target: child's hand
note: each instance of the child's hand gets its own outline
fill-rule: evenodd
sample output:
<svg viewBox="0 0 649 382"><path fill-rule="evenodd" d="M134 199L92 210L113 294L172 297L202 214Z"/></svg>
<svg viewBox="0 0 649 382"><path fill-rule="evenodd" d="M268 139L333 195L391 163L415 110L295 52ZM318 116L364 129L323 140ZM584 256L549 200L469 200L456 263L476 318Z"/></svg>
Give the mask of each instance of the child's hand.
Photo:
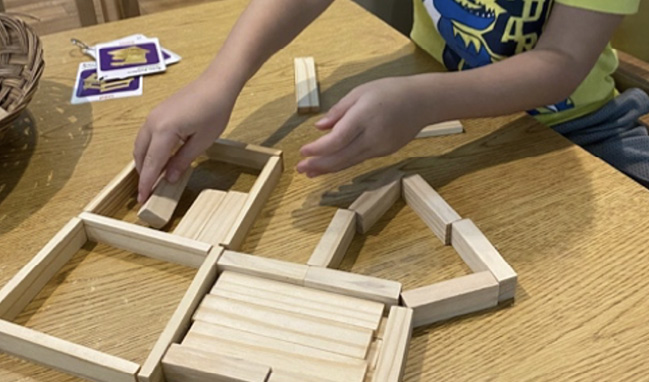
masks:
<svg viewBox="0 0 649 382"><path fill-rule="evenodd" d="M225 128L233 108L235 96L226 90L216 89L215 81L199 80L191 83L160 104L149 114L136 139L133 153L137 169L140 175L138 190L138 202L142 203L148 198L155 183L161 174L166 168L166 177L171 183L175 182L197 156L210 146Z"/></svg>
<svg viewBox="0 0 649 382"><path fill-rule="evenodd" d="M420 129L426 124L424 113L419 106L425 103L418 100L417 89L412 77L402 77L377 80L358 87L352 91L329 110L325 117L316 123L317 128L323 130L331 129L330 133L302 147L301 154L308 158L301 161L297 167L298 172L305 173L309 178L327 173L340 171L373 157L386 156L396 151L414 138Z"/></svg>

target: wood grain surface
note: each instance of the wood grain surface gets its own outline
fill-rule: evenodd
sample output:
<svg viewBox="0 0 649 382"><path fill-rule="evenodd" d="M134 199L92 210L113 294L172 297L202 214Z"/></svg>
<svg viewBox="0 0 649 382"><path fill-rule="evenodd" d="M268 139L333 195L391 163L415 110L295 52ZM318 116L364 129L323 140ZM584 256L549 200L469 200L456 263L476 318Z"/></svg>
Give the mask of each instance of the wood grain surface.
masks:
<svg viewBox="0 0 649 382"><path fill-rule="evenodd" d="M386 76L410 74L439 69L432 59L415 48L408 40L349 1L340 0L284 50L275 55L244 88L224 137L283 149L286 170L245 241L241 251L305 264L338 207L346 208L378 174L391 166L400 166L408 173L420 173L461 216L472 219L520 276L516 304L422 328L413 333L404 381L543 381L640 380L649 374L649 328L644 314L649 308L649 256L649 194L640 186L525 115L464 121L466 134L415 141L389 157L371 160L350 170L312 180L295 173L299 147L323 134L312 126L318 117L295 115L293 57L310 55L317 61L323 112L357 85ZM246 1L228 0L44 37L47 67L34 101L0 150L0 285L4 285L70 218L76 215L131 159L132 141L150 109L199 74L214 55ZM14 322L136 362L143 361L190 283L195 270L119 251L104 245L86 245ZM356 235L341 267L352 272L401 281L406 290L469 273L453 249L442 244L401 200L365 235ZM184 57L164 74L146 77L144 96L82 105L68 104L78 63L87 59L68 40L73 36L93 44L135 33L160 37L162 44ZM172 223L163 229L170 231L203 187L248 191L258 173L233 166L202 162L194 172ZM0 354L0 381L77 382L76 378ZM132 200L113 216L132 222L138 207Z"/></svg>

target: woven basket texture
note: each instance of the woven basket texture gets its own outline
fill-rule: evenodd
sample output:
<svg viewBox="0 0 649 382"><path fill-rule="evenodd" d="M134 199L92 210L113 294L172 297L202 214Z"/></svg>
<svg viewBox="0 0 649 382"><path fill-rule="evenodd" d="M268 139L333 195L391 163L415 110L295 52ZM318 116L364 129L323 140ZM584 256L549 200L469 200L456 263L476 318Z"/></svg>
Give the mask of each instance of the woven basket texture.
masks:
<svg viewBox="0 0 649 382"><path fill-rule="evenodd" d="M12 123L28 105L35 92L44 68L43 51L41 41L34 31L23 21L13 16L0 13L0 141Z"/></svg>

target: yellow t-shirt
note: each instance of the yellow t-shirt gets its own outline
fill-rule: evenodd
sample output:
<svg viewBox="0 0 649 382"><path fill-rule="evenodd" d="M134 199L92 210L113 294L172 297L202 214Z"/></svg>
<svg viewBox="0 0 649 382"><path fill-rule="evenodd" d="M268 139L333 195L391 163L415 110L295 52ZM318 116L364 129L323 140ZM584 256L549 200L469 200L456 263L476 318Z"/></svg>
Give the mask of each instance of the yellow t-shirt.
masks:
<svg viewBox="0 0 649 382"><path fill-rule="evenodd" d="M462 70L483 66L532 49L536 44L552 9L553 0L414 0L414 24L411 34L412 40L451 70ZM618 61L614 51L609 44L602 53L594 67L586 78L569 98L559 103L530 111L538 120L548 125L555 125L590 113L598 109L615 96L614 82L611 76L618 66ZM606 13L621 14L631 14L637 12L640 0L555 0L557 3Z"/></svg>

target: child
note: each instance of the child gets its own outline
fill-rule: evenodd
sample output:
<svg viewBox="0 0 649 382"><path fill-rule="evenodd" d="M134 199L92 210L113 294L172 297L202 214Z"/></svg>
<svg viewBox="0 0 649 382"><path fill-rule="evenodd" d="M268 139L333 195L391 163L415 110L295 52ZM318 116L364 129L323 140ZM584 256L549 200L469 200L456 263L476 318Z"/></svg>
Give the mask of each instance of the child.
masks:
<svg viewBox="0 0 649 382"><path fill-rule="evenodd" d="M644 93L630 93L617 98L610 74L616 70L617 60L608 42L625 14L635 13L639 0L415 0L415 22L412 32L413 40L451 70L447 73L430 73L373 81L356 88L338 102L315 126L330 133L302 147L300 153L307 158L298 163L297 170L311 177L344 169L372 157L389 155L406 144L426 125L453 119L495 116L524 110L602 157L644 184L649 186L649 136L635 124L640 109L646 112L649 100ZM167 178L174 183L195 157L202 153L225 128L237 97L246 82L268 58L288 43L331 4L333 0L252 0L235 25L220 51L202 75L152 111L136 138L134 155L140 178L138 201L146 201L157 178L165 168Z"/></svg>

